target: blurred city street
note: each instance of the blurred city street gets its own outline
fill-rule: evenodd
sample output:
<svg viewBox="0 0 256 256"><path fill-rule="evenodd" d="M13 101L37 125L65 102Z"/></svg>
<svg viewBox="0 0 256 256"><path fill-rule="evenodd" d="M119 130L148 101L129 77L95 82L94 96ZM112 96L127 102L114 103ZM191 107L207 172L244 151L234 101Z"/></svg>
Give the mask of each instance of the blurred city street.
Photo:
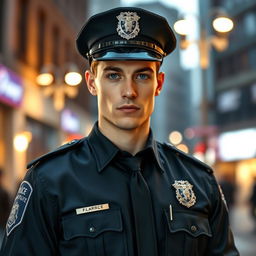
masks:
<svg viewBox="0 0 256 256"><path fill-rule="evenodd" d="M79 54L76 45L76 39L81 27L92 15L117 7L139 7L163 16L173 30L177 43L175 51L162 62L158 71L165 74L163 90L154 103L154 112L150 118L150 127L157 141L169 143L188 154L197 158L212 168L230 208L230 221L236 245L242 256L256 256L256 223L251 215L256 216L256 0L85 0L72 1L68 0L1 0L0 9L0 241L11 207L11 203L27 171L27 164L42 155L54 150L64 144L73 142L88 135L99 116L97 96L88 92L84 75L91 65ZM96 40L88 50L87 55L94 49L104 46L119 45L119 41L106 41L102 45ZM148 41L147 36L143 41L131 40L137 45L154 45L154 50L166 48ZM115 19L114 34L120 27L118 16L112 15ZM132 21L134 29L143 21L139 16L139 23Z"/></svg>
<svg viewBox="0 0 256 256"><path fill-rule="evenodd" d="M250 217L249 212L249 208L246 206L238 206L234 208L230 214L231 220L232 229L234 234L235 240L236 245L241 255L242 256L255 256L256 254L256 230L254 225L255 225Z"/></svg>

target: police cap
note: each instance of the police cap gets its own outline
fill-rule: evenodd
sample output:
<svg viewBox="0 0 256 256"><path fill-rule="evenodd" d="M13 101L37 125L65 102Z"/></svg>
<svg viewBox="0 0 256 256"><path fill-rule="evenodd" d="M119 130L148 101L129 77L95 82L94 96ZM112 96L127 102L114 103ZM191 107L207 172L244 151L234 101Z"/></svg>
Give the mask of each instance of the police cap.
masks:
<svg viewBox="0 0 256 256"><path fill-rule="evenodd" d="M76 40L77 48L80 54L91 62L93 60L139 60L162 61L164 57L172 52L176 46L176 38L166 19L163 17L156 14L140 8L130 7L119 7L92 16L82 28Z"/></svg>

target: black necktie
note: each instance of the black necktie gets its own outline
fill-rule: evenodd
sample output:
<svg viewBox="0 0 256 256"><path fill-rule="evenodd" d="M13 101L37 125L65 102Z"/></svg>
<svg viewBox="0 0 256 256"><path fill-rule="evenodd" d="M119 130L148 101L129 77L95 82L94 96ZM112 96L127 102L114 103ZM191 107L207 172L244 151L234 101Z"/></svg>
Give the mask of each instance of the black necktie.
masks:
<svg viewBox="0 0 256 256"><path fill-rule="evenodd" d="M131 171L130 189L134 219L136 235L137 246L138 256L157 256L157 245L155 228L153 212L152 201L149 188L141 172L140 165L141 167L141 159L137 157L121 157L121 164L123 165Z"/></svg>

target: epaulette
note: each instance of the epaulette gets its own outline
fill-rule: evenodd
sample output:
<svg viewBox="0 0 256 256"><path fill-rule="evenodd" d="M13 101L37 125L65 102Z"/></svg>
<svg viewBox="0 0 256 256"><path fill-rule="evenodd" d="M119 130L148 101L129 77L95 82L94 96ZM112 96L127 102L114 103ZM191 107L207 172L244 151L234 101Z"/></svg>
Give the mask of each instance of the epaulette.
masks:
<svg viewBox="0 0 256 256"><path fill-rule="evenodd" d="M192 161L196 164L197 164L204 168L203 169L209 173L213 173L213 169L209 166L203 162L193 156L182 151L177 148L171 144L167 143L164 143L164 146L170 149L175 152L176 155L180 156L180 155L191 161Z"/></svg>
<svg viewBox="0 0 256 256"><path fill-rule="evenodd" d="M47 153L33 160L29 163L28 162L27 169L28 169L49 158L51 158L55 156L68 151L76 147L81 144L84 140L86 138L82 138L82 139L73 140L59 147L55 150Z"/></svg>

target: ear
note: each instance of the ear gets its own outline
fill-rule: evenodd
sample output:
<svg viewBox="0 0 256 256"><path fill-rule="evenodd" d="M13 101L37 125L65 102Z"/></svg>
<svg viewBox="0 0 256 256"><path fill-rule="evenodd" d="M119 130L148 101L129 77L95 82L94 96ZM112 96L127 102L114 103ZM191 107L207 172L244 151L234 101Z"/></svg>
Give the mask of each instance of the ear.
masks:
<svg viewBox="0 0 256 256"><path fill-rule="evenodd" d="M87 87L90 93L94 96L98 95L97 94L97 92L95 84L95 75L91 72L92 71L86 70L85 74L85 78L87 86Z"/></svg>
<svg viewBox="0 0 256 256"><path fill-rule="evenodd" d="M165 74L162 72L161 72L157 74L157 87L155 92L155 96L158 96L160 93L162 89L164 81Z"/></svg>

